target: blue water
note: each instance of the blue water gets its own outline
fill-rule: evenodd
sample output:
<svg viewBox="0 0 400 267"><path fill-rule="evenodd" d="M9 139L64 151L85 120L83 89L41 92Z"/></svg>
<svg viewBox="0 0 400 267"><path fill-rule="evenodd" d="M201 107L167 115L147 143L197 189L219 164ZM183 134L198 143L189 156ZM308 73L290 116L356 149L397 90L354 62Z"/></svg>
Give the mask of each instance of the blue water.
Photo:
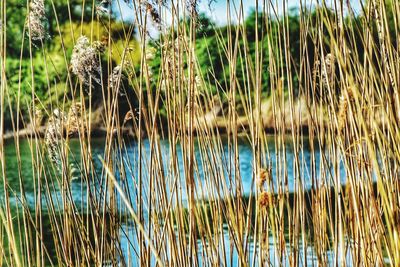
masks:
<svg viewBox="0 0 400 267"><path fill-rule="evenodd" d="M5 143L6 179L10 202L13 209L21 206L20 180L25 190L24 200L30 209L34 210L37 205L39 197L38 184L38 175L42 184L41 191L41 210L47 210L52 202L56 210L63 211L63 196L69 197L68 201L73 202L77 209L84 212L88 205L88 191L99 201L103 201L104 191L107 187L104 178L104 169L101 161L104 157L105 139L94 139L91 144L91 148L94 168L89 182L79 177L79 173L82 172L82 156L79 140L71 140L69 144L69 162L77 169L78 177L70 182L70 194L62 193L60 176L56 168L49 163L45 164L32 165L32 153L35 158L46 158L46 151L42 141L32 144L27 140L20 140L20 162L17 156L15 142ZM249 195L256 190L253 163L253 150L251 144L244 138L240 139L238 145L238 163L239 175L235 175L232 149L228 144L228 140L224 137L220 146L215 145L201 146L196 140L195 145L195 164L194 178L196 185L195 195L196 199L208 199L225 198L233 196L239 187L243 195ZM272 166L274 192L278 190L279 186L286 188L291 192L310 189L313 185L318 186L322 184L332 185L333 181L328 171L322 172L318 170L323 156L328 157L319 151L310 152L310 140L304 137L299 148L297 178L295 174L295 151L289 136L285 138L285 149L277 149L275 138L271 136L266 139L267 146L263 149L262 155L264 166ZM176 158L172 157L171 147L168 140L159 140L160 156L153 161L156 167L150 165L152 152L149 140L144 140L143 144L142 169L142 198L144 219L148 217L148 209L147 205L150 194L157 195L164 189L168 198L172 200L172 205L187 205L186 180L183 149L180 144L176 144ZM138 185L139 181L139 150L138 143L134 140L125 139L123 149L118 149L114 143L113 163L111 167L118 183L124 190L134 210L137 210ZM137 259L136 251L137 237L137 230L132 222L128 221L122 224L120 232L121 247L125 260L134 266ZM237 265L237 252L227 245L224 252L228 255L232 252L232 262L227 265ZM311 247L306 247L307 264L313 264L316 259ZM271 262L278 262L275 253L274 240L270 239L270 248ZM117 206L120 211L128 214L125 204L117 194ZM220 235L215 237L224 240L225 244L231 244L228 231L224 231ZM254 253L258 248L256 244L250 242L249 260L253 258ZM345 173L342 166L339 171L341 183L345 183ZM157 175L156 184L150 184L150 178ZM315 172L311 171L312 166L311 157L314 157ZM200 253L204 250L203 244L198 244ZM176 192L179 192L179 201L176 200ZM177 168L175 173L172 167L176 164ZM154 209L166 207L158 207L156 203ZM199 254L199 262L203 261ZM281 163L284 156L285 164ZM333 172L333 165L329 171ZM151 174L150 170L157 170Z"/></svg>
<svg viewBox="0 0 400 267"><path fill-rule="evenodd" d="M194 179L196 184L196 199L223 198L231 196L240 188L243 195L247 195L255 191L256 185L254 178L253 155L251 144L243 137L238 143L239 159L239 174L235 174L233 157L234 153L232 148L228 146L228 142L225 138L219 148L217 145L202 147L196 140L195 149ZM333 167L324 173L319 171L322 154L317 150L310 153L310 139L303 137L298 155L299 160L297 176L294 167L295 152L289 136L285 139L285 149L277 149L274 137L270 136L267 140L263 155L265 158L263 166L272 166L273 190L277 191L279 186L292 192L309 189L313 186L324 184L333 185ZM25 197L28 204L33 207L38 195L37 184L40 175L42 184L47 180L49 186L42 186L42 195L44 190L51 192L56 202L60 198L61 179L54 166L47 164L32 165L32 152L35 157L46 158L46 151L41 141L32 144L27 140L21 140L19 145L20 151L20 164L17 156L15 142L9 142L5 144L6 178L10 194L11 202L17 202L20 197L20 176L25 192ZM143 198L146 203L150 187L149 181L151 175L158 175L157 180L164 181L164 189L169 197L179 189L181 202L186 203L188 198L186 192L186 176L184 165L184 156L182 147L179 143L175 146L176 150L176 157L175 162L171 155L171 147L168 140L159 140L161 160L157 159L150 168L150 158L151 152L150 141L146 139L143 143L142 160L142 178ZM131 199L136 199L138 190L139 164L139 149L137 141L125 139L123 149L114 148L113 160L115 163L113 167L115 177ZM78 178L71 181L70 185L72 198L77 206L86 205L86 194L88 182L78 177L82 173L81 150L79 140L71 140L69 144L69 160L72 166L76 169L74 177ZM104 182L104 170L101 160L104 156L105 139L93 139L91 145L94 170L89 187L100 196L105 187ZM345 183L345 173L342 165L340 171L340 177L341 183ZM161 184L152 184L152 190L163 190ZM311 162L312 154L314 158L315 170L313 176L311 170L312 166ZM150 173L151 168L156 169L157 173ZM171 166L178 166L175 172ZM46 210L46 200L42 206ZM282 164L284 155L286 164ZM121 180L121 172L125 178Z"/></svg>

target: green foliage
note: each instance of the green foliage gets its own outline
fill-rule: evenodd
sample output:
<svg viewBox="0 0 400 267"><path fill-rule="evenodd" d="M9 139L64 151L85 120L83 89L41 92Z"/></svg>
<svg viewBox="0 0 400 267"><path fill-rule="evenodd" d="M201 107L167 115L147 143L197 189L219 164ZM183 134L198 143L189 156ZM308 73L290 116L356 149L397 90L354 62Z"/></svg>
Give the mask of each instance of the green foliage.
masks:
<svg viewBox="0 0 400 267"><path fill-rule="evenodd" d="M32 96L45 105L57 104L60 98L69 88L68 76L69 62L76 39L82 34L87 36L93 41L107 40L110 34L111 45L106 52L110 53L113 66L120 63L124 49L128 46L133 49L128 56L133 63L138 64L140 57L140 53L137 41L134 38L133 30L130 37L126 36L129 26L112 19L103 21L92 17L92 2L85 2L85 10L82 15L83 2L78 0L45 1L46 15L47 20L46 29L48 36L42 43L30 43L27 32L26 21L28 10L27 2L18 0L7 0L7 36L6 49L7 53L6 64L7 90L9 97L9 102L15 110L18 98L20 103L21 112L26 118L28 108L32 101ZM105 69L108 64L108 55L103 55L103 65ZM72 74L71 78L74 86L76 78ZM10 127L10 120L6 121L6 126ZM108 81L108 77L104 75L104 81Z"/></svg>
<svg viewBox="0 0 400 267"><path fill-rule="evenodd" d="M132 48L127 56L134 66L135 73L140 74L140 50L138 42L134 38L134 32L127 36L129 26L114 20L108 21L96 20L92 13L93 3L74 0L46 1L46 16L48 20L47 28L50 37L42 43L30 46L27 35L24 31L27 12L27 3L19 0L7 0L7 11L7 49L6 74L8 81L8 90L11 102L15 104L18 96L23 109L30 103L32 94L43 103L51 104L58 101L57 95L60 88L69 91L67 78L69 63L75 41L81 34L88 36L93 42L111 38L111 44L102 60L103 68L111 63L112 68L120 63L126 46ZM224 99L232 76L234 74L239 89L250 86L251 92L255 85L253 81L249 81L248 70L254 70L257 46L261 60L261 81L262 94L267 97L270 93L271 74L276 79L283 78L287 86L286 64L291 64L293 88L296 94L299 89L299 79L296 70L299 66L302 55L300 39L300 19L297 10L290 11L285 18L265 17L266 15L253 10L242 25L217 27L213 21L201 12L197 19L195 51L198 65L198 72L205 80L205 88L211 95L218 94ZM333 27L326 24L335 20L335 13L325 8L320 8L309 12L310 21L305 44L309 62L313 62L316 54L314 43L319 34L323 35L324 53L329 53L335 33L327 31ZM354 37L356 47L349 47L361 57L363 53L361 21L360 16L355 18L346 18L346 25L355 31ZM235 66L230 66L225 49L229 36L235 41L238 29L240 35ZM149 44L156 48L156 55L150 66L154 74L150 88L155 88L160 85L159 72L161 54L156 41ZM396 25L391 1L386 1L386 12L391 40L396 40ZM284 26L289 24L287 38L290 55L283 55L280 51L287 51L283 37ZM270 72L271 57L275 60L276 67L274 73ZM181 20L182 27L188 27L189 22ZM108 81L107 72L103 72L103 81ZM72 76L72 84L76 84L76 77ZM377 44L379 43L376 31L374 35ZM319 21L321 17L325 18L324 24ZM393 41L393 47L398 45ZM233 68L236 73L230 73ZM159 38L168 38L167 35ZM184 68L186 63L183 59ZM289 61L284 60L289 57Z"/></svg>
<svg viewBox="0 0 400 267"><path fill-rule="evenodd" d="M7 38L6 43L7 55L10 57L18 57L20 54L22 42L24 34L24 27L26 15L26 4L23 2L15 0L7 1L7 14L10 14L7 19L6 29L7 31ZM28 49L24 49L26 55L28 55ZM25 48L29 47L28 46L28 42L25 42Z"/></svg>

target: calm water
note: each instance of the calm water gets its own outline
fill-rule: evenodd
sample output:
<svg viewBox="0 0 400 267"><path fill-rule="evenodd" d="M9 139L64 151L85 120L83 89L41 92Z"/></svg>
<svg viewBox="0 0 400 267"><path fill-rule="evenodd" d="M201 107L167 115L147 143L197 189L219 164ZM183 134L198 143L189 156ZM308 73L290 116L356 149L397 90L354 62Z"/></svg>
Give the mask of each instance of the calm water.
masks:
<svg viewBox="0 0 400 267"><path fill-rule="evenodd" d="M25 197L29 207L33 210L38 197L37 190L36 177L49 170L33 168L31 154L38 151L31 149L28 140L20 140L20 146L21 164L19 173L17 153L13 142L6 143L6 171L12 209L17 209L20 197L20 181L19 176L21 176L25 193ZM268 145L266 149L273 172L275 178L280 171L281 177L287 177L289 191L294 192L298 183L305 189L309 189L312 185L310 160L312 156L310 152L310 142L307 138L303 139L300 156L299 172L301 180L296 182L294 174L294 149L288 136L285 152L286 167L277 164L278 160L278 155L282 156L282 150L277 152L273 137L269 137L267 141ZM138 170L138 143L132 140L126 140L126 148L115 155L115 160L124 163L126 176L125 187L129 189L131 199L136 199L136 194ZM224 197L223 190L218 188L212 192L208 191L203 176L212 174L212 168L202 166L202 158L212 155L205 148L201 149L196 142L195 158L197 167L195 177L198 190L196 197L201 200L211 197ZM253 157L251 145L243 138L239 143L239 161L240 177L244 194L248 195L254 190L252 161ZM126 258L130 258L134 253L136 231L130 222L122 224L121 233L121 246ZM87 186L85 182L79 178L71 181L71 195L78 208L86 206ZM225 178L228 184L231 171L229 156L230 150L226 141L221 148L221 154L219 158L215 158L211 162L215 161L217 170L225 174ZM171 168L170 148L167 140L161 140L160 144L167 190L171 191L167 186L172 184L173 178ZM102 165L99 157L104 158L104 148L105 144L103 139L95 139L92 143L92 151L96 173L96 181L101 181ZM149 166L150 147L149 141L145 139L143 156L143 178L144 198L146 202L149 185L148 180L149 176L147 170ZM62 210L61 192L57 180L47 178L50 186L41 189L50 191L52 199L57 210ZM179 180L182 187L182 202L187 201L184 184L185 179L182 149L180 145L176 147L178 158ZM70 160L79 170L80 162L80 144L78 140L71 140L70 147ZM102 187L101 182L93 182L91 186L99 195ZM307 248L307 257L311 263L316 259L311 248ZM320 152L314 152L315 164L318 168L320 161ZM49 200L42 196L43 211L47 209ZM274 242L270 238L271 254L274 258ZM276 189L281 182L274 178L274 185ZM228 233L224 233L220 238L229 239ZM250 258L257 247L253 245L251 249ZM344 171L341 170L342 183L345 181ZM115 177L120 181L119 171L115 171ZM315 176L318 180L321 174L317 171ZM122 209L123 204L119 200L119 205ZM230 248L226 248L228 256ZM230 183L233 189L235 184ZM236 253L232 252L235 258ZM3 185L0 190L3 191Z"/></svg>
<svg viewBox="0 0 400 267"><path fill-rule="evenodd" d="M294 155L293 146L288 136L285 150L286 166L281 165L277 166L277 161L282 162L278 159L278 152L283 156L281 151L276 151L274 140L272 136L267 139L268 143L266 153L269 157L268 162L272 166L275 190L279 184L285 186L282 177L278 183L276 176L286 177L290 193L296 191L294 171ZM50 166L46 169L38 169L33 167L31 154L36 152L35 148L31 148L27 140L20 140L20 154L21 160L20 171L27 200L33 200L35 196L34 192L36 187L34 178L49 170ZM244 196L254 190L253 175L253 156L251 144L242 138L239 143L239 166ZM118 153L116 159L123 161L128 183L136 183L138 174L138 143L131 140L126 140L126 148ZM20 184L18 166L18 159L14 142L7 142L5 146L7 182L11 191L20 192ZM305 137L299 153L300 162L299 167L300 186L305 190L310 189L312 185L309 140ZM195 171L195 179L199 188L204 186L204 176L216 174L208 167L202 167L202 158L210 155L209 151L201 150L196 142L195 147L196 166ZM217 170L223 172L228 184L231 177L234 181L232 172L233 160L229 161L229 149L226 141L218 158L211 158L210 162L215 162ZM99 156L104 159L104 148L105 144L103 139L94 139L91 143L95 169L98 177L101 176L102 165ZM168 140L161 140L160 144L163 161L164 176L168 177L172 176L170 149ZM71 140L69 145L70 155L69 159L77 171L79 177L80 161L80 144L78 140ZM147 186L150 150L149 140L144 141L142 173L144 188ZM82 179L76 179L71 182L72 195L77 198L81 198L82 190L87 185ZM184 185L185 177L182 150L181 146L177 144L178 168L180 181ZM314 151L315 162L317 183L322 183L318 169L321 160L319 151ZM207 198L208 192L198 192L197 198ZM345 173L341 168L341 181L345 183ZM55 182L52 194L57 194L58 186ZM115 177L120 177L119 172L115 171ZM185 201L187 196L182 196ZM2 185L0 190L4 190Z"/></svg>

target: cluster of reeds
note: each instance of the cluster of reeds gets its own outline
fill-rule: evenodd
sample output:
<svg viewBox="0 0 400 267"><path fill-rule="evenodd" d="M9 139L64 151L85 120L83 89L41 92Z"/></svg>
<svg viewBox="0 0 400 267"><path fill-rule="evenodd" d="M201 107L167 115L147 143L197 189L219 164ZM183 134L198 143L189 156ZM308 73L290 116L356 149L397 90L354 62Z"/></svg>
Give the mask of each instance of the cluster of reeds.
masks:
<svg viewBox="0 0 400 267"><path fill-rule="evenodd" d="M70 108L50 109L44 143L37 131L28 138L33 166L32 171L35 187L33 208L29 206L24 188L24 174L19 172L20 192L9 192L5 168L4 143L0 142L4 195L0 210L1 263L15 266L55 264L72 266L85 265L218 266L276 265L307 266L312 264L333 265L381 266L385 264L400 266L400 162L399 35L394 41L388 34L388 14L393 15L399 31L400 7L398 1L364 1L358 24L343 16L354 16L349 1L339 1L330 9L316 0L314 14L301 5L299 12L300 62L293 61L290 38L287 6L256 1L255 30L256 41L263 35L269 42L257 42L252 50L248 46L242 3L228 4L226 13L228 24L225 30L215 28L219 47L208 47L208 51L218 49L221 62L227 62L229 70L222 82L215 79L213 65L206 74L201 72L196 52L198 17L197 1L176 1L170 4L147 1L130 2L135 19L125 26L127 45L133 28L137 28L141 54L140 66L134 68L128 53L113 67L110 47L100 49L86 36L78 37L70 59L68 78L75 77L78 82L68 84L63 100L83 87L98 85L105 133L102 155L93 155L91 134L93 105L91 95ZM28 16L32 39L44 37L41 19L42 2L34 0ZM240 168L241 142L249 143L252 153L252 177L243 177ZM74 197L69 166L73 160L79 175L78 182L82 191L80 197ZM1 117L5 112L6 70L1 59ZM157 42L149 42L148 25L150 19L158 25L159 35ZM271 106L273 132L267 133L263 125L268 102ZM78 157L71 156L69 130L80 141ZM121 129L125 124L132 128L133 138L124 138ZM244 178L252 181L249 195L244 193ZM160 69L152 68L156 50L160 58ZM138 108L130 104L127 90L137 99ZM123 101L129 111L120 118L119 110ZM269 83L262 83L262 73L269 71ZM206 88L213 84L219 89L215 96ZM165 12L170 12L171 26L163 21ZM108 65L102 65L100 55L103 51ZM7 17L2 8L1 21L5 25ZM11 199L17 199L17 212L12 207ZM134 159L126 154L134 146ZM60 193L60 200L52 197L54 190ZM160 114L161 106L165 107L164 120ZM244 84L238 82L238 75L244 77ZM4 44L5 28L0 39ZM111 34L106 43L113 43ZM15 146L21 142L16 135ZM122 88L122 81L130 88ZM272 27L277 20L279 28ZM37 116L30 114L31 122ZM349 14L342 13L346 6ZM244 110L239 114L238 105Z"/></svg>

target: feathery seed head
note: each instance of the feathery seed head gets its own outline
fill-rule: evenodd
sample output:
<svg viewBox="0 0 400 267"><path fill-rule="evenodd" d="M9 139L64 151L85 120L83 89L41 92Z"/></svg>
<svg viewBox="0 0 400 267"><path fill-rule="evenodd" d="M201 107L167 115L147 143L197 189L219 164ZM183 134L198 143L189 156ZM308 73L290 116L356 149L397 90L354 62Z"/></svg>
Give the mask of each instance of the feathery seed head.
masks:
<svg viewBox="0 0 400 267"><path fill-rule="evenodd" d="M123 75L123 70L121 66L122 65L118 65L113 69L112 74L111 73L109 80L111 90L112 89L118 90L118 91L121 96L125 95L125 93L121 90L120 89L122 79L126 78L125 77L124 73Z"/></svg>
<svg viewBox="0 0 400 267"><path fill-rule="evenodd" d="M146 61L152 61L155 57L155 53L154 49L150 48L148 48L146 49L146 53L145 55Z"/></svg>
<svg viewBox="0 0 400 267"><path fill-rule="evenodd" d="M155 6L154 6L147 1L144 2L146 10L149 13L152 20L157 26L159 29L161 26L161 18Z"/></svg>
<svg viewBox="0 0 400 267"><path fill-rule="evenodd" d="M92 46L96 51L96 52L100 53L104 53L106 48L106 46L105 42L99 41L94 41L92 45Z"/></svg>
<svg viewBox="0 0 400 267"><path fill-rule="evenodd" d="M90 84L91 79L97 83L97 84L101 84L100 77L100 71L101 73L99 57L97 53L99 49L91 45L89 39L85 36L80 36L72 52L71 63L72 72L77 75L79 79L83 84L88 85Z"/></svg>
<svg viewBox="0 0 400 267"><path fill-rule="evenodd" d="M36 126L40 126L42 124L43 116L42 110L40 108L36 108L35 106L35 117L34 115L35 124Z"/></svg>
<svg viewBox="0 0 400 267"><path fill-rule="evenodd" d="M322 64L322 68L321 73L322 83L325 88L333 88L335 69L335 57L330 53L329 53L325 56L324 61L325 64Z"/></svg>
<svg viewBox="0 0 400 267"><path fill-rule="evenodd" d="M95 10L96 10L97 15L100 16L100 17L109 15L110 12L108 8L107 8L102 5L97 5Z"/></svg>
<svg viewBox="0 0 400 267"><path fill-rule="evenodd" d="M64 115L59 109L55 109L52 116L49 119L44 138L49 158L58 168L61 164L61 148L60 146L61 144L63 127L62 122Z"/></svg>
<svg viewBox="0 0 400 267"><path fill-rule="evenodd" d="M202 83L201 78L199 75L196 75L195 78L195 86L198 88L202 87L201 86L201 81Z"/></svg>
<svg viewBox="0 0 400 267"><path fill-rule="evenodd" d="M32 0L30 3L30 8L27 21L26 24L29 29L28 33L33 41L40 41L44 39L45 39L46 35L46 24L47 20L45 16L45 11L44 0Z"/></svg>
<svg viewBox="0 0 400 267"><path fill-rule="evenodd" d="M160 85L160 89L162 92L166 92L167 90L167 85L168 81L166 79L162 79Z"/></svg>
<svg viewBox="0 0 400 267"><path fill-rule="evenodd" d="M62 114L60 110L57 108L55 110L54 108L53 114L55 118L60 119L62 118Z"/></svg>
<svg viewBox="0 0 400 267"><path fill-rule="evenodd" d="M81 124L81 110L82 108L80 103L73 103L69 110L68 115L68 120L67 118L65 128L67 129L68 135L72 135L78 132Z"/></svg>

